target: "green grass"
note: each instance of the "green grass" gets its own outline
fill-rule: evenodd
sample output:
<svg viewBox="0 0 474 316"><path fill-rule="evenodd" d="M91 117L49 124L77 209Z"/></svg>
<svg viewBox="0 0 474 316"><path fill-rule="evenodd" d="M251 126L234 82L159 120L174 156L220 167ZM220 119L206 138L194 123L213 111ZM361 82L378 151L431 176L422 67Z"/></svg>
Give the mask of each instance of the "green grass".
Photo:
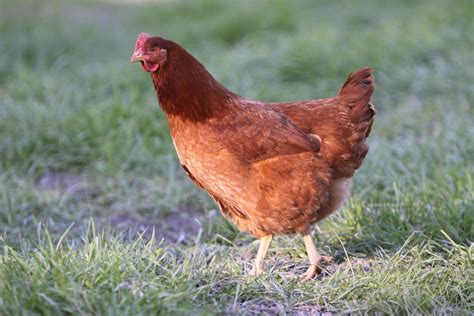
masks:
<svg viewBox="0 0 474 316"><path fill-rule="evenodd" d="M189 314L316 313L470 314L474 308L473 240L474 236L474 30L472 1L401 1L317 1L244 1L193 1L135 5L124 2L43 3L34 1L0 2L0 314L107 314L112 315ZM272 244L264 275L256 279L247 276L258 245L223 219L205 193L196 189L179 168L163 114L158 108L150 78L135 65L127 63L137 34L143 31L174 39L192 51L224 85L245 96L268 101L279 101L334 96L348 73L367 64L375 68L377 119L369 141L371 150L361 170L355 176L353 195L343 209L318 225L314 234L321 252L336 258L317 279L301 285L296 278L308 265L301 238L281 236Z"/></svg>

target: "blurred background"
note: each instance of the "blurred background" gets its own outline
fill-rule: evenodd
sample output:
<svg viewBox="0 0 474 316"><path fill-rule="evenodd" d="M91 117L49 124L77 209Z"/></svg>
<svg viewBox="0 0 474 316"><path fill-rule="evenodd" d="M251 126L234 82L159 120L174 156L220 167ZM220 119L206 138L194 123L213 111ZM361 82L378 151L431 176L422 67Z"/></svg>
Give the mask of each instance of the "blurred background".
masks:
<svg viewBox="0 0 474 316"><path fill-rule="evenodd" d="M466 250L474 239L473 201L474 149L474 1L420 1L304 1L183 1L16 1L0 0L0 254L6 254L0 266L0 278L10 281L0 291L0 307L17 306L8 312L21 311L23 301L35 312L63 311L75 314L81 310L117 314L119 308L129 308L132 315L152 301L173 308L177 297L191 306L197 302L211 311L235 309L243 295L247 301L268 300L271 304L299 304L305 296L313 304L328 304L338 310L350 309L426 313L451 310L457 303L467 314L465 276L468 257ZM273 283L255 283L241 286L240 277L256 251L250 237L240 233L220 215L206 193L197 189L180 169L149 75L128 61L140 31L174 40L199 59L222 84L241 95L265 101L284 101L334 96L350 72L367 65L375 68L376 88L374 101L378 111L371 137L369 154L355 178L353 194L348 204L317 227L317 238L323 254L333 255L348 274L327 278L296 290L284 277ZM68 281L45 274L42 263L34 249L42 249L43 228L53 241L67 240L72 250L83 241L87 253L91 225L108 233L99 249L110 251L90 269L58 263L58 276L66 275ZM139 255L140 247L123 248L140 233L151 234L152 229L171 260L161 273L135 268L148 259L126 263ZM306 265L304 246L289 237L279 237L272 249L274 261ZM374 259L383 279L372 273L356 287L350 270L342 265L348 257ZM402 249L411 252L403 273L387 268ZM172 273L175 262L185 261L191 268L187 275ZM117 276L102 267L118 252ZM138 296L142 280L149 287L154 299ZM419 278L419 273L432 266L449 270L433 270L431 277ZM86 271L105 271L102 279L87 279ZM62 258L59 245L43 258ZM200 287L206 278L215 279L208 293ZM116 294L122 283L134 280L125 294ZM17 267L33 267L38 264L37 274L28 271L21 275ZM62 281L76 285L58 291ZM410 280L409 268L420 267ZM202 252L202 258L187 257ZM315 299L317 291L326 295ZM23 249L15 256L12 249ZM73 250L65 255L75 257Z"/></svg>

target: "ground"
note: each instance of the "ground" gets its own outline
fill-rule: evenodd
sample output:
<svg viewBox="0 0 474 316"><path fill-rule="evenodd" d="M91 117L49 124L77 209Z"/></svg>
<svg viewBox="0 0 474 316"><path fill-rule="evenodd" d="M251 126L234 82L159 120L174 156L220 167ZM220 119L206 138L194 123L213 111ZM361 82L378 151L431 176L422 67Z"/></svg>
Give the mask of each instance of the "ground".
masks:
<svg viewBox="0 0 474 316"><path fill-rule="evenodd" d="M153 314L271 314L320 315L341 313L446 314L471 314L473 309L473 287L474 108L473 1L402 1L293 1L243 1L166 1L155 3L125 1L81 2L75 4L31 1L0 2L0 314L148 315ZM366 65L375 68L377 118L369 141L370 151L364 164L355 177L353 195L344 207L315 228L313 233L321 253L335 258L315 280L300 284L296 276L306 270L307 260L301 237L278 236L270 249L265 273L257 278L247 276L258 244L223 219L206 193L196 189L179 167L162 113L158 106L149 76L128 61L138 32L161 35L178 41L203 62L219 81L239 94L269 102L334 96L348 73Z"/></svg>

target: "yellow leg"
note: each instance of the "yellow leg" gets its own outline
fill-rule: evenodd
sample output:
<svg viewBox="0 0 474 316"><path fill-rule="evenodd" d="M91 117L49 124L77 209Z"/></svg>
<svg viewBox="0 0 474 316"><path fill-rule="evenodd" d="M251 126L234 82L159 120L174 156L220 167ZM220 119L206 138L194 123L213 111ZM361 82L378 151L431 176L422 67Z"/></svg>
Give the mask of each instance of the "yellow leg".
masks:
<svg viewBox="0 0 474 316"><path fill-rule="evenodd" d="M321 256L317 250L315 244L311 236L308 232L303 235L303 238L307 252L310 263L310 265L307 270L301 277L303 281L307 281L313 278L318 270L320 261L323 260L327 262L332 262L332 257Z"/></svg>
<svg viewBox="0 0 474 316"><path fill-rule="evenodd" d="M272 240L273 235L267 235L269 236L262 237L260 243L260 244L255 262L253 267L251 271L250 270L250 275L258 276L259 275L263 272L263 267L264 259L267 253Z"/></svg>

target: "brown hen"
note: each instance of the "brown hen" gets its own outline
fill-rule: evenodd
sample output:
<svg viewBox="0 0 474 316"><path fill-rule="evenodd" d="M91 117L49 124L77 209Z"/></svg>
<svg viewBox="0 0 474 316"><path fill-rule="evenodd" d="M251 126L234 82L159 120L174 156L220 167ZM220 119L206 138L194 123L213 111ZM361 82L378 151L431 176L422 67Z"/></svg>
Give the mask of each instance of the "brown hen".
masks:
<svg viewBox="0 0 474 316"><path fill-rule="evenodd" d="M251 274L260 274L263 269L263 262L273 235L302 233L311 265L303 276L307 280L313 277L322 259L328 259L319 254L310 235L310 226L338 209L350 193L351 177L360 166L368 150L366 139L369 134L375 113L375 109L370 100L374 90L374 82L371 68L363 68L350 75L335 98L281 103L266 103L242 97L230 91L217 82L201 63L180 46L172 41L142 33L137 40L131 62L139 61L142 68L150 73L161 108L166 114L172 138L182 167L194 182L209 193L224 214L241 230L261 239L260 247Z"/></svg>

